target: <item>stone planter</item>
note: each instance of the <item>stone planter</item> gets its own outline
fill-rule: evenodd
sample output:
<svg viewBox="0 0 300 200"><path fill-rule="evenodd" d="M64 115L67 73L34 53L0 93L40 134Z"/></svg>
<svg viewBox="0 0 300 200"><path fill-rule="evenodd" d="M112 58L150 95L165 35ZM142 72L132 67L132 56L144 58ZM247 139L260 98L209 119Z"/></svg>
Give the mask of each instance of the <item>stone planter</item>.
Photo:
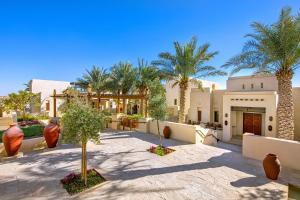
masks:
<svg viewBox="0 0 300 200"><path fill-rule="evenodd" d="M280 163L278 158L277 155L273 154L267 154L263 161L263 165L265 173L268 178L273 180L277 180L280 172Z"/></svg>
<svg viewBox="0 0 300 200"><path fill-rule="evenodd" d="M164 138L169 139L171 134L171 130L169 126L165 126L163 130Z"/></svg>
<svg viewBox="0 0 300 200"><path fill-rule="evenodd" d="M10 128L5 131L2 137L2 139L6 152L8 156L13 156L17 154L18 154L19 151L24 137L24 134L22 130L15 124L14 124L10 126Z"/></svg>
<svg viewBox="0 0 300 200"><path fill-rule="evenodd" d="M59 137L60 130L59 126L55 123L49 123L44 129L44 137L46 141L48 148L52 148L56 147Z"/></svg>

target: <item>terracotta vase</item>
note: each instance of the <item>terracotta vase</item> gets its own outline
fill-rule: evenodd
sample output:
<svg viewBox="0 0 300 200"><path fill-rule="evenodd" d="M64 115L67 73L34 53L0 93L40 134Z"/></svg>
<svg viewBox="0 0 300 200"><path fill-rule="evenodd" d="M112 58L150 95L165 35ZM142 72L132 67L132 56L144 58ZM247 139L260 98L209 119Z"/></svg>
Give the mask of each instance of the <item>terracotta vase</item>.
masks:
<svg viewBox="0 0 300 200"><path fill-rule="evenodd" d="M5 148L6 151L8 156L13 156L17 154L18 154L19 151L24 137L24 134L22 130L15 124L14 124L10 126L10 128L5 131L2 137L2 140L4 144Z"/></svg>
<svg viewBox="0 0 300 200"><path fill-rule="evenodd" d="M164 138L168 139L169 137L170 139L171 131L169 126L165 126L163 130Z"/></svg>
<svg viewBox="0 0 300 200"><path fill-rule="evenodd" d="M44 129L44 130L43 134L47 144L48 148L52 148L56 147L59 137L60 130L59 126L55 123L49 123Z"/></svg>
<svg viewBox="0 0 300 200"><path fill-rule="evenodd" d="M267 154L263 161L263 165L265 173L268 178L273 180L277 180L278 176L280 172L281 167L280 166L280 162L277 156L278 155L272 154Z"/></svg>

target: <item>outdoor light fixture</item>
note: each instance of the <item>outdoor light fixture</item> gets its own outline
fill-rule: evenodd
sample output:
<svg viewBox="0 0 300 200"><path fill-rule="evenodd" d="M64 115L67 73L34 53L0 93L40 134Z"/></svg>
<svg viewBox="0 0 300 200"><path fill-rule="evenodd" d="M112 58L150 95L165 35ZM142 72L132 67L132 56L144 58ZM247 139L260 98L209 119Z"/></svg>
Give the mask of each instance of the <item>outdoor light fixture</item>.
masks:
<svg viewBox="0 0 300 200"><path fill-rule="evenodd" d="M268 127L269 132L270 131L272 131L272 126L270 124Z"/></svg>
<svg viewBox="0 0 300 200"><path fill-rule="evenodd" d="M269 116L269 121L273 121L273 117L271 116Z"/></svg>

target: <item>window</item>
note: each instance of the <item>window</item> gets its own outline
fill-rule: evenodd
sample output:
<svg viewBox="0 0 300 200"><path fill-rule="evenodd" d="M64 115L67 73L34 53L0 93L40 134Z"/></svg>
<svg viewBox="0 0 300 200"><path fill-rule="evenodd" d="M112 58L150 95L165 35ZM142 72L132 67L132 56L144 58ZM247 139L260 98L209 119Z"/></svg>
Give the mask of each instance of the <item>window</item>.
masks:
<svg viewBox="0 0 300 200"><path fill-rule="evenodd" d="M242 87L242 89L245 89L245 84L243 84Z"/></svg>
<svg viewBox="0 0 300 200"><path fill-rule="evenodd" d="M177 105L177 99L174 99L174 105Z"/></svg>
<svg viewBox="0 0 300 200"><path fill-rule="evenodd" d="M262 82L260 85L261 85L261 88L265 87L264 86Z"/></svg>
<svg viewBox="0 0 300 200"><path fill-rule="evenodd" d="M255 88L254 87L254 84L251 84L251 89Z"/></svg>
<svg viewBox="0 0 300 200"><path fill-rule="evenodd" d="M219 111L214 111L214 122L219 122Z"/></svg>
<svg viewBox="0 0 300 200"><path fill-rule="evenodd" d="M49 111L50 109L50 104L48 100L46 103L46 111Z"/></svg>

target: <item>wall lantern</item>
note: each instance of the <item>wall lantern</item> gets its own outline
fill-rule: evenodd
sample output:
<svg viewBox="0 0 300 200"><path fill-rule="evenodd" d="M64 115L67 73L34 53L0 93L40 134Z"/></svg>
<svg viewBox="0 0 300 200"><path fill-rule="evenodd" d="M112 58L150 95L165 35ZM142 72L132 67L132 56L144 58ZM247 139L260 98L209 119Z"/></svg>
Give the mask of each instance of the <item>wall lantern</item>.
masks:
<svg viewBox="0 0 300 200"><path fill-rule="evenodd" d="M269 121L273 121L273 117L271 116L269 116Z"/></svg>
<svg viewBox="0 0 300 200"><path fill-rule="evenodd" d="M268 127L269 132L270 131L272 131L272 126L270 124Z"/></svg>
<svg viewBox="0 0 300 200"><path fill-rule="evenodd" d="M226 119L228 116L228 114L226 112L225 115Z"/></svg>
<svg viewBox="0 0 300 200"><path fill-rule="evenodd" d="M224 124L225 124L226 127L228 125L228 121L226 119Z"/></svg>

